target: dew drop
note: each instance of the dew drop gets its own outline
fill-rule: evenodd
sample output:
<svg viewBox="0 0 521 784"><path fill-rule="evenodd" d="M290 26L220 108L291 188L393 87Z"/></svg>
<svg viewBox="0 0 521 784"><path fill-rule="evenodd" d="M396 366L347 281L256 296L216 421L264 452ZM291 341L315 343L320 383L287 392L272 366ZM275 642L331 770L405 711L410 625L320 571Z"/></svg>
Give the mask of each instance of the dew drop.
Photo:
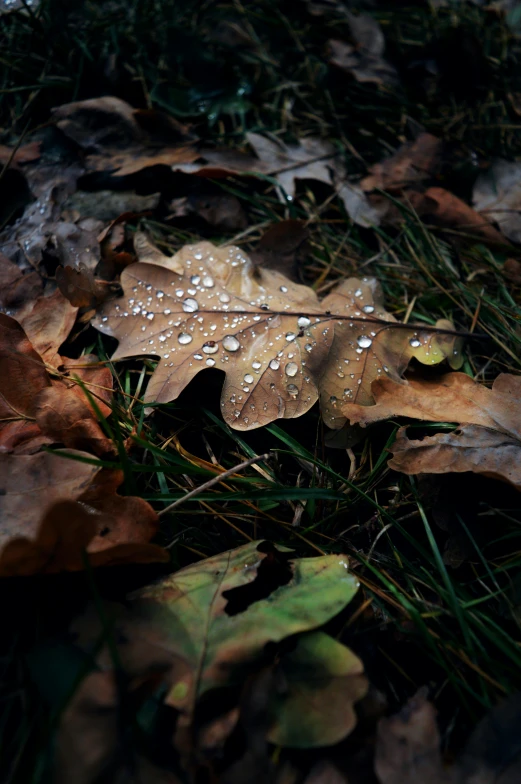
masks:
<svg viewBox="0 0 521 784"><path fill-rule="evenodd" d="M337 401L337 397L335 396L330 396L329 401L332 405L336 405Z"/></svg>
<svg viewBox="0 0 521 784"><path fill-rule="evenodd" d="M207 288L211 288L215 285L212 277L208 275L207 275L203 277L202 282L203 286Z"/></svg>
<svg viewBox="0 0 521 784"><path fill-rule="evenodd" d="M364 305L362 309L366 314L370 314L374 312L375 309L373 305Z"/></svg>
<svg viewBox="0 0 521 784"><path fill-rule="evenodd" d="M352 393L350 388L345 388L344 391L344 396L345 396L349 397Z"/></svg>
<svg viewBox="0 0 521 784"><path fill-rule="evenodd" d="M294 384L289 384L288 383L287 390L291 397L297 397L299 393L298 387Z"/></svg>
<svg viewBox="0 0 521 784"><path fill-rule="evenodd" d="M295 340L296 336L295 333L289 332L285 335L287 341L291 342L291 341Z"/></svg>
<svg viewBox="0 0 521 784"><path fill-rule="evenodd" d="M205 364L210 367L214 366L216 364L214 359L210 357L208 357Z"/></svg>
<svg viewBox="0 0 521 784"><path fill-rule="evenodd" d="M421 345L421 343L419 339L417 338L411 338L411 339L409 342L411 347L416 348L420 347Z"/></svg>
<svg viewBox="0 0 521 784"><path fill-rule="evenodd" d="M307 352L309 352L311 351L313 347L310 343L304 345L306 346L304 347Z"/></svg>
<svg viewBox="0 0 521 784"><path fill-rule="evenodd" d="M270 361L269 366L272 370L278 370L280 366L280 364L278 360L274 359Z"/></svg>
<svg viewBox="0 0 521 784"><path fill-rule="evenodd" d="M362 335L357 338L357 342L360 347L363 348L367 348L371 346L372 344L372 340L369 336Z"/></svg>
<svg viewBox="0 0 521 784"><path fill-rule="evenodd" d="M252 375L250 374L246 374L244 377L244 383L249 384L253 383L254 381L254 379Z"/></svg>
<svg viewBox="0 0 521 784"><path fill-rule="evenodd" d="M200 283L201 279L199 275L194 275L190 277L190 280L191 284L196 286L197 285Z"/></svg>
<svg viewBox="0 0 521 784"><path fill-rule="evenodd" d="M164 292L162 290L158 290L156 293L157 298L161 299L162 298L164 297Z"/></svg>
<svg viewBox="0 0 521 784"><path fill-rule="evenodd" d="M180 333L178 337L178 342L183 345L186 345L192 342L193 338L191 334L185 333Z"/></svg>
<svg viewBox="0 0 521 784"><path fill-rule="evenodd" d="M222 303L226 303L230 302L230 297L226 292L222 292L219 296L219 301Z"/></svg>
<svg viewBox="0 0 521 784"><path fill-rule="evenodd" d="M151 312L150 311L147 315L147 319L151 321L152 319L153 321L154 317L155 314Z"/></svg>
<svg viewBox="0 0 521 784"><path fill-rule="evenodd" d="M167 309L164 310L164 315L169 315L171 314L171 310L167 308Z"/></svg>
<svg viewBox="0 0 521 784"><path fill-rule="evenodd" d="M203 343L202 349L204 353L209 354L213 354L217 352L219 348L218 344L214 341L209 341L204 344Z"/></svg>
<svg viewBox="0 0 521 784"><path fill-rule="evenodd" d="M258 361L254 361L253 363L252 361L252 368L257 371L258 370L262 367L262 363Z"/></svg>
<svg viewBox="0 0 521 784"><path fill-rule="evenodd" d="M198 354L198 353L193 355L195 360L202 360L204 358L202 354Z"/></svg>
<svg viewBox="0 0 521 784"><path fill-rule="evenodd" d="M345 376L345 374L341 371L340 370L337 374L338 377L340 378L344 378Z"/></svg>
<svg viewBox="0 0 521 784"><path fill-rule="evenodd" d="M360 288L356 290L354 294L355 297L361 297L362 295L362 291Z"/></svg>
<svg viewBox="0 0 521 784"><path fill-rule="evenodd" d="M295 362L291 362L286 365L285 370L286 375L293 377L297 374L298 370L298 366Z"/></svg>
<svg viewBox="0 0 521 784"><path fill-rule="evenodd" d="M165 342L166 340L166 336L164 335L160 335L159 337L159 341L161 342Z"/></svg>
<svg viewBox="0 0 521 784"><path fill-rule="evenodd" d="M309 318L305 316L302 316L298 318L297 323L300 329L301 328L305 328L309 326L311 322Z"/></svg>
<svg viewBox="0 0 521 784"><path fill-rule="evenodd" d="M146 286L146 291L150 291L152 290L152 286L153 285L149 284L147 285Z"/></svg>
<svg viewBox="0 0 521 784"><path fill-rule="evenodd" d="M198 303L195 299L191 298L187 298L182 302L182 307L185 312L196 312L199 307Z"/></svg>
<svg viewBox="0 0 521 784"><path fill-rule="evenodd" d="M287 293L288 289L287 287L282 285L281 287L280 285L280 291L283 293Z"/></svg>
<svg viewBox="0 0 521 784"><path fill-rule="evenodd" d="M175 291L175 295L178 297L180 297L184 296L184 290L182 289L178 289Z"/></svg>
<svg viewBox="0 0 521 784"><path fill-rule="evenodd" d="M226 335L223 339L222 344L224 349L231 352L235 352L240 348L240 344L236 337L232 335Z"/></svg>

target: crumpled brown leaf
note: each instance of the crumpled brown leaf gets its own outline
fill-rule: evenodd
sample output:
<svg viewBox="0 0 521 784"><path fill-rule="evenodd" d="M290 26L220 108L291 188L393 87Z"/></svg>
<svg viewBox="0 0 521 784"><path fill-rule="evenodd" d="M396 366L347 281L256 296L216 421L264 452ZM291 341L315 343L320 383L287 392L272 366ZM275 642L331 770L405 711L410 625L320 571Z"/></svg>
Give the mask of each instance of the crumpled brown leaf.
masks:
<svg viewBox="0 0 521 784"><path fill-rule="evenodd" d="M82 148L87 154L85 162L89 170L108 172L119 177L130 175L152 166L162 165L167 166L192 161L197 157L194 148L187 142L191 137L187 129L171 117L158 112L137 111L124 101L114 96L102 96L62 105L53 110L52 119L60 130Z"/></svg>
<svg viewBox="0 0 521 784"><path fill-rule="evenodd" d="M60 443L71 448L87 450L99 455L114 453L114 444L105 435L97 421L97 415L90 400L75 377L85 384L102 413L107 416L111 410L109 405L112 395L112 378L109 368L96 366L97 358L91 355L75 360L67 360L63 363L59 356L56 364L62 367L65 374L63 380L51 378L40 355L36 352L20 324L4 314L0 314L0 452L15 452L19 454L30 454L39 450L43 444Z"/></svg>
<svg viewBox="0 0 521 784"><path fill-rule="evenodd" d="M433 176L439 163L442 144L442 140L428 133L423 132L414 141L403 144L389 157L369 168L369 174L360 181L361 188L365 191L377 189L393 192L400 192L405 188L414 185L420 185Z"/></svg>
<svg viewBox="0 0 521 784"><path fill-rule="evenodd" d="M122 472L103 469L79 460L92 457L86 453L74 450L60 450L29 455L0 455L0 576L26 575L81 570L85 564L83 554L86 550L92 567L125 562L144 562L168 560L168 556L163 549L148 543L157 530L157 515L147 502L140 498L119 496L116 491L123 480Z"/></svg>
<svg viewBox="0 0 521 784"><path fill-rule="evenodd" d="M159 356L159 362L147 389L145 401L166 402L173 400L199 371L211 366L227 372L220 402L224 419L236 429L255 429L276 419L300 416L316 402L320 388L322 413L327 425L338 429L346 422L341 405L347 401L372 403L370 383L382 373L398 379L412 357L430 365L455 356L454 334L433 333L422 327L398 325L381 305L381 295L375 280L350 279L340 284L321 304L310 287L298 285L274 270L254 268L249 258L236 247L218 248L206 242L184 247L172 257L165 256L142 235L136 235L136 250L141 263L126 268L120 280L126 296L103 305L93 325L121 341L113 359L148 354ZM452 330L450 322L439 322L439 329Z"/></svg>
<svg viewBox="0 0 521 784"><path fill-rule="evenodd" d="M420 440L408 440L405 427L399 430L391 451L393 456L389 463L390 467L407 474L459 472L469 471L505 480L521 490L521 376L502 374L496 379L491 390L477 383L464 373L451 373L432 381L411 379L407 385L398 384L391 379L383 378L374 382L371 389L377 404L366 407L356 405L346 406L344 412L351 422L364 425L397 416L403 416L434 422L457 422L460 426L457 430L426 437Z"/></svg>

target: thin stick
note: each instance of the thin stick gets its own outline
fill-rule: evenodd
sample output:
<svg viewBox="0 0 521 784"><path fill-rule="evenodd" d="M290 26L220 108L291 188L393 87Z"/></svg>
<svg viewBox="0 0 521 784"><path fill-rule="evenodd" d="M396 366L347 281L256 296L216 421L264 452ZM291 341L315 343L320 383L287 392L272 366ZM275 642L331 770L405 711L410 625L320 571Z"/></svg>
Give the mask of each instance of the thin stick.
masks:
<svg viewBox="0 0 521 784"><path fill-rule="evenodd" d="M162 516L187 500L204 491L241 470L250 466L260 461L269 459L270 453L265 454L251 458L220 474L214 477L202 485L192 490L182 497L178 499L162 510L158 513L158 517Z"/></svg>

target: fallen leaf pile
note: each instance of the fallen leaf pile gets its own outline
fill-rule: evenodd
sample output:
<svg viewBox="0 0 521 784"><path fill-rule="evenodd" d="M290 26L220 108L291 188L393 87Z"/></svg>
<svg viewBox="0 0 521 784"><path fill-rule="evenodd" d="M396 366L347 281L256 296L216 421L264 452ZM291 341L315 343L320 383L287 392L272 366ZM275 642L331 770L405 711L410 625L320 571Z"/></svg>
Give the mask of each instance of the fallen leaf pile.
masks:
<svg viewBox="0 0 521 784"><path fill-rule="evenodd" d="M455 430L413 440L408 439L405 426L400 429L391 450L393 455L389 467L408 474L459 472L468 471L505 480L521 490L521 377L503 373L496 379L491 390L462 373L451 373L433 381L411 379L405 387L389 379L378 379L371 385L376 405L365 407L354 404L343 409L351 422L364 425L398 416L434 422L456 422L460 426Z"/></svg>
<svg viewBox="0 0 521 784"><path fill-rule="evenodd" d="M352 730L356 722L353 705L367 693L367 683L361 662L349 649L318 628L344 608L357 591L357 580L348 572L345 558L337 555L300 559L289 558L289 552L265 542L251 542L244 546L194 564L133 595L127 608L114 608L120 661L131 684L155 677L152 688L165 684L164 703L175 710L176 721L171 738L187 770L219 758L229 737L237 730L256 706L255 743L262 748L268 742L291 748L312 748L337 743ZM117 761L117 736L108 733L92 758L88 734L95 719L92 707L100 704L99 669L87 677L67 708L58 744L62 775L84 776L79 780L92 781ZM75 643L86 651L100 636L99 620L94 613L76 623ZM97 655L97 664L108 681L113 677L110 651L106 647ZM281 642L292 638L294 643L277 655L265 656L265 646L269 643L274 654ZM238 694L247 677L248 687L241 700L230 701L227 696ZM202 708L213 700L217 701L210 717ZM278 586L267 589L271 576L278 574ZM116 694L105 710L117 710ZM262 691L263 707L258 703Z"/></svg>
<svg viewBox="0 0 521 784"><path fill-rule="evenodd" d="M327 426L340 429L347 420L341 409L345 402L371 403L371 382L382 374L398 380L412 357L430 366L449 358L457 367L460 361L459 345L448 322L438 322L439 332L398 323L384 310L376 280L348 278L321 302L309 287L296 284L275 270L254 268L248 256L237 247L218 248L207 242L185 247L169 258L150 244L146 237L138 234L135 243L139 263L126 268L120 278L125 297L107 303L100 309L94 325L106 334L116 337L120 344L112 359L151 354L160 358L146 392L145 401L164 403L175 399L196 373L208 368L224 369L226 376L221 399L223 418L233 427L244 430L260 427L278 418L301 416L320 398L322 414Z"/></svg>

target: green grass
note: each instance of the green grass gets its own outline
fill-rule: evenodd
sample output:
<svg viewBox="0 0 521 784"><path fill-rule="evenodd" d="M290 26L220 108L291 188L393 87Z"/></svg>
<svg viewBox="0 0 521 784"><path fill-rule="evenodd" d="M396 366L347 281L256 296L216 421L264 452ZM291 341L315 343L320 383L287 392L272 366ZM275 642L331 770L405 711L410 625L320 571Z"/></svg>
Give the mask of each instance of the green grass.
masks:
<svg viewBox="0 0 521 784"><path fill-rule="evenodd" d="M375 425L347 450L330 448L316 407L302 419L281 421L257 431L238 433L223 423L219 412L220 374L208 371L175 401L146 416L142 395L153 361L112 364L116 391L113 414L104 426L118 447L127 492L143 496L159 511L214 475L213 464L225 469L268 451L272 457L194 497L162 517L158 542L169 547L172 569L254 539L267 538L292 546L298 554L346 553L363 586L338 634L362 656L369 676L395 709L422 684L429 683L449 746L456 748L481 714L501 697L521 687L521 503L512 488L468 475L411 478L389 471L386 458L399 422ZM292 142L304 133L330 137L341 146L350 175L356 175L408 138L415 123L447 140L449 164L439 183L466 198L480 164L497 156L520 155L519 120L512 97L521 89L520 46L499 16L467 4L434 12L422 3L382 3L376 15L385 30L388 54L399 68L404 86L395 92L363 86L329 69L323 55L326 38L349 36L341 12L313 18L301 3L260 0L256 3L88 2L67 17L67 2L44 0L39 11L0 16L0 128L4 143L14 143L47 123L51 106L99 94L116 94L135 105L161 108L194 125L200 137L234 147L243 143L245 131L271 131ZM519 373L521 358L519 289L503 277L505 254L463 236L424 225L410 212L399 232L354 228L331 192L301 182L296 202L282 206L271 183L231 180L217 184L238 197L248 214L251 230L237 241L247 250L253 249L266 226L287 216L306 220L310 231L310 252L301 277L321 295L347 275L376 275L383 287L387 309L398 318L432 324L439 318L451 318L459 329L478 335L466 345L465 372L488 384L501 372ZM29 665L31 652L62 630L88 598L118 596L163 572L155 568L131 568L72 576L9 582L1 587L7 604L8 641L2 652L3 682L0 755L9 782L48 782L52 729L46 700ZM140 224L162 248L173 250L199 237L189 226L178 229L150 218ZM479 89L474 71L454 77L450 43L454 34L465 34L469 51L479 50ZM254 43L244 48L228 44L222 33L228 20L238 23ZM92 330L87 348L108 361L114 344ZM419 76L418 60L440 59L438 77ZM233 236L206 229L206 236L217 243L235 241ZM420 435L443 426L424 424L413 426ZM122 441L130 436L134 444L127 456Z"/></svg>

